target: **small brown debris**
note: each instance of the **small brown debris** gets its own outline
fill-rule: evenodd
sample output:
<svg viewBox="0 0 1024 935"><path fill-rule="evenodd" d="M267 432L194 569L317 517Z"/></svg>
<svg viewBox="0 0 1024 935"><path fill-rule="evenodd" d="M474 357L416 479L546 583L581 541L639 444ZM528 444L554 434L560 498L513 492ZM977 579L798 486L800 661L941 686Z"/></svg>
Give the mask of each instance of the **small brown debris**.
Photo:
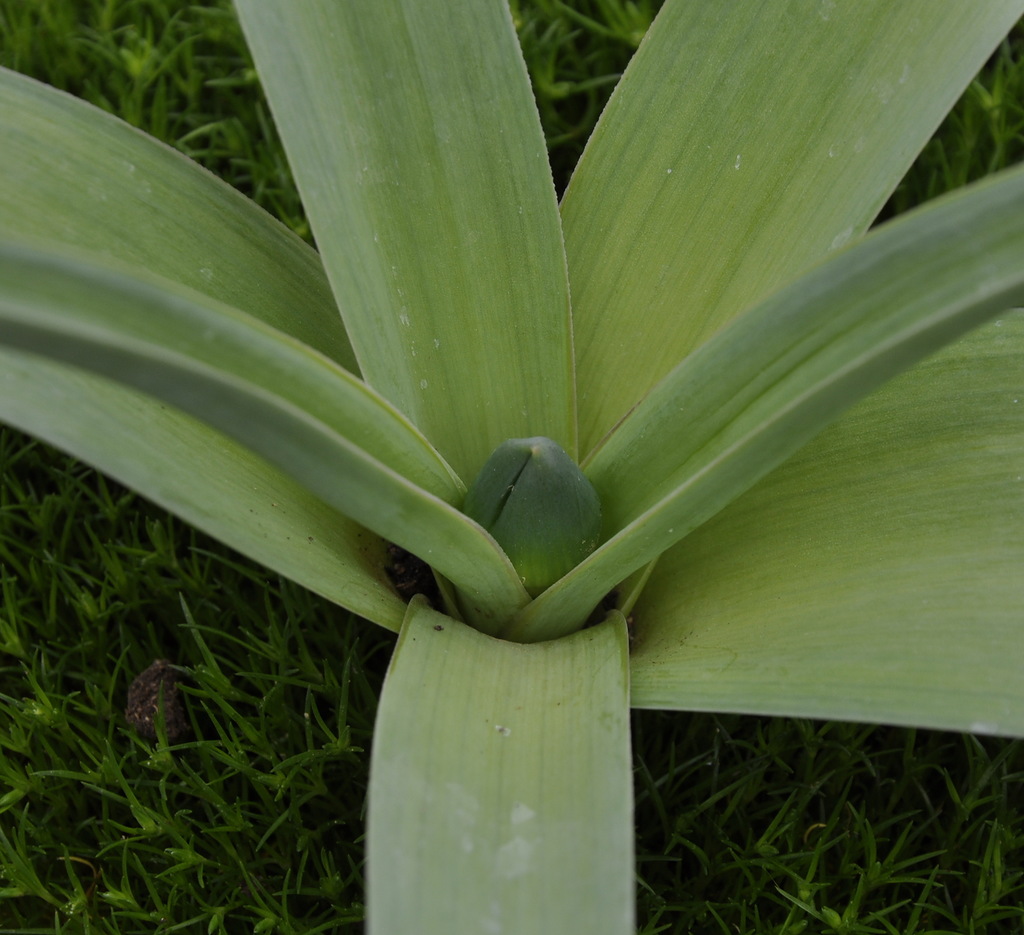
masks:
<svg viewBox="0 0 1024 935"><path fill-rule="evenodd" d="M129 686L125 714L128 723L143 737L149 740L157 740L156 722L158 710L162 707L167 740L173 743L189 735L190 729L178 687L182 675L167 659L158 659L136 677Z"/></svg>
<svg viewBox="0 0 1024 935"><path fill-rule="evenodd" d="M396 591L404 601L408 601L417 594L424 594L435 609L440 604L438 587L432 571L429 565L411 553L393 544L388 544L389 565L387 571Z"/></svg>

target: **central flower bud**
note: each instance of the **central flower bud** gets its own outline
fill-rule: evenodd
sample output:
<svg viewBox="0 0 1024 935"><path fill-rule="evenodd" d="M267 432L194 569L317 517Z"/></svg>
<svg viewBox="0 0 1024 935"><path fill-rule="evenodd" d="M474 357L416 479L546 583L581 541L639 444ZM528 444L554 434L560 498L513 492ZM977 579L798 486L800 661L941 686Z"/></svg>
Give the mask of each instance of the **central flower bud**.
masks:
<svg viewBox="0 0 1024 935"><path fill-rule="evenodd" d="M597 547L601 529L601 509L597 493L572 458L554 440L544 437L507 440L496 448L469 489L462 511L487 530L504 550L531 595L539 594L573 568Z"/></svg>

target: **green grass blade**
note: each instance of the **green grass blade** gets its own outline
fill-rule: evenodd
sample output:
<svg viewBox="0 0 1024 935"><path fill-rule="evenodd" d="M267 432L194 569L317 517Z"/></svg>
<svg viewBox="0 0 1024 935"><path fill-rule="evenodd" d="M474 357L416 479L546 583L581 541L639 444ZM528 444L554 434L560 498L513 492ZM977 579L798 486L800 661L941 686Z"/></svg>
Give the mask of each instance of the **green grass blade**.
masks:
<svg viewBox="0 0 1024 935"><path fill-rule="evenodd" d="M953 103L1024 8L1020 0L948 7L921 0L896 3L771 2L698 3L668 0L619 85L586 150L562 204L572 291L580 403L581 452L585 455L639 399L683 357L723 325L836 246L859 237Z"/></svg>
<svg viewBox="0 0 1024 935"><path fill-rule="evenodd" d="M1024 735L1024 481L1024 381L1024 314L1014 311L978 329L875 392L767 478L662 558L635 610L637 641L633 653L633 703L637 706L781 714Z"/></svg>
<svg viewBox="0 0 1024 935"><path fill-rule="evenodd" d="M589 935L626 935L633 932L632 783L629 747L627 640L622 617L552 643L528 646L494 640L413 603L381 694L371 768L368 826L368 930L374 935L478 935L482 932L552 933L585 932Z"/></svg>
<svg viewBox="0 0 1024 935"><path fill-rule="evenodd" d="M453 3L449 0L394 0L375 4L241 0L236 3L365 379L411 418L464 478L472 478L495 447L506 438L545 435L576 452L571 337L566 273L557 207L539 121L509 13L503 0Z"/></svg>
<svg viewBox="0 0 1024 935"><path fill-rule="evenodd" d="M743 316L685 360L635 409L597 451L585 470L601 496L610 540L527 609L510 633L521 636L528 625L536 639L556 635L599 601L610 588L711 517L793 453L854 402L897 373L989 317L1024 298L1024 168L994 178L897 220L823 263Z"/></svg>
<svg viewBox="0 0 1024 935"><path fill-rule="evenodd" d="M39 239L88 250L163 277L244 310L312 346L355 373L357 366L316 252L245 197L179 153L112 116L72 96L5 69L0 69L0 125L3 129L4 168L0 176L0 236Z"/></svg>
<svg viewBox="0 0 1024 935"><path fill-rule="evenodd" d="M471 595L478 595L483 610L501 617L524 602L527 596L507 559L489 536L449 504L463 493L444 463L406 421L357 379L321 355L233 309L163 283L131 279L118 270L13 245L0 248L0 341L18 350L41 354L112 378L178 406L267 458L321 499L373 531L419 555Z"/></svg>

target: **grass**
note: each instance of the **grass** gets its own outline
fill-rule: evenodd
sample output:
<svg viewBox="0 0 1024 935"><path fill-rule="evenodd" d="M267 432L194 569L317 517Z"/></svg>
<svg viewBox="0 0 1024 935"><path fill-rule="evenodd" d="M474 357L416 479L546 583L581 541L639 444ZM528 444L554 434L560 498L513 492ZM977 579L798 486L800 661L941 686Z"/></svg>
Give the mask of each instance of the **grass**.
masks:
<svg viewBox="0 0 1024 935"><path fill-rule="evenodd" d="M3 435L0 536L4 604L0 634L4 654L0 682L0 852L0 931L224 931L311 932L362 919L362 815L367 779L367 755L379 686L394 638L252 566L73 461L8 432ZM127 728L123 713L128 683L156 658L169 658L188 672L182 690L191 733L170 747L165 740L149 743Z"/></svg>
<svg viewBox="0 0 1024 935"><path fill-rule="evenodd" d="M363 919L362 835L368 759L376 701L394 638L253 565L77 462L10 429L0 428L0 933L359 932ZM636 766L639 930L644 933L1024 933L1024 742L871 726L748 717L636 712L633 719ZM226 2L197 6L169 0L0 0L0 62L89 99L175 145L232 182L307 237L308 230L234 19ZM602 104L655 11L645 0L520 0L512 7L539 98L558 185L562 189ZM889 215L1024 156L1024 42L1018 33L998 51L890 202ZM129 728L123 713L129 683L157 657L179 665L188 736L147 741Z"/></svg>

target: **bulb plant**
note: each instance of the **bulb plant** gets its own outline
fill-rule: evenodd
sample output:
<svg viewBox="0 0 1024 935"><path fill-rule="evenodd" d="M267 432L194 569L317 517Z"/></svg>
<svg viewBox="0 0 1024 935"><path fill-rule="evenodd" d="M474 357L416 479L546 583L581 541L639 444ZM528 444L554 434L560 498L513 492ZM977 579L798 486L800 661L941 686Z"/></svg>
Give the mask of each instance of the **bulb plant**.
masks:
<svg viewBox="0 0 1024 935"><path fill-rule="evenodd" d="M629 705L869 720L1005 734L1024 734L1024 689L1020 685L1024 490L1019 482L1024 423L1017 400L1024 319L1008 310L1024 296L1024 172L1013 170L865 233L911 160L1001 37L1024 12L1020 1L939 13L925 0L869 8L809 2L665 5L613 95L560 203L556 200L530 85L505 3L409 0L370 5L240 0L236 4L316 237L317 252L188 160L83 103L9 71L0 74L0 112L6 147L0 256L1 417L81 456L273 569L400 635L377 716L368 818L368 915L370 932L628 932L633 927ZM390 543L432 568L439 596L400 596L386 570Z"/></svg>

